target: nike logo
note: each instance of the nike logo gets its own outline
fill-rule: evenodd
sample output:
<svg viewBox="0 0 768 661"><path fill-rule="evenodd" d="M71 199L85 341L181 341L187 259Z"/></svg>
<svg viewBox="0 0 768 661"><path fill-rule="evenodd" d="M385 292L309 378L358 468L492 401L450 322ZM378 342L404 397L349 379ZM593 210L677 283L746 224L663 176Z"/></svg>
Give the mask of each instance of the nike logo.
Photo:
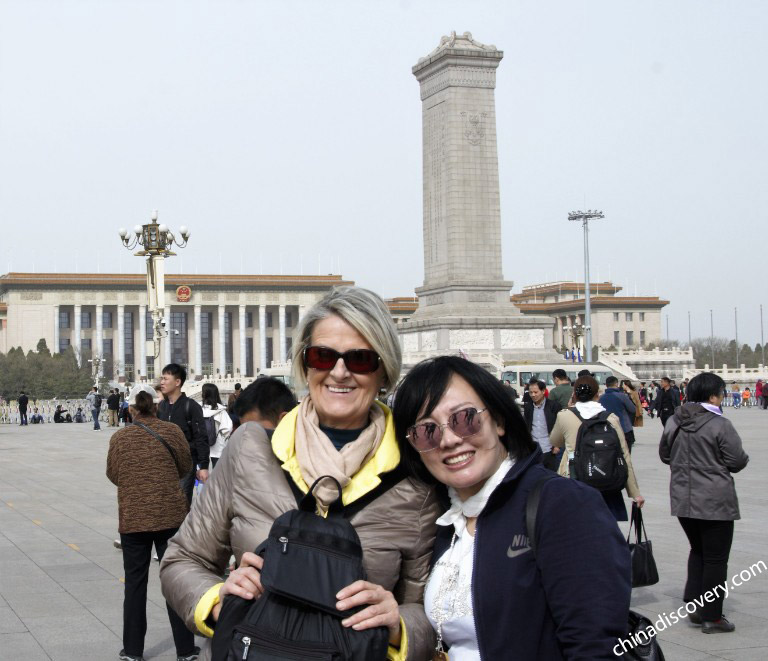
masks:
<svg viewBox="0 0 768 661"><path fill-rule="evenodd" d="M514 558L519 556L531 550L531 546L527 546L512 550L514 549L510 546L507 551L507 557Z"/></svg>

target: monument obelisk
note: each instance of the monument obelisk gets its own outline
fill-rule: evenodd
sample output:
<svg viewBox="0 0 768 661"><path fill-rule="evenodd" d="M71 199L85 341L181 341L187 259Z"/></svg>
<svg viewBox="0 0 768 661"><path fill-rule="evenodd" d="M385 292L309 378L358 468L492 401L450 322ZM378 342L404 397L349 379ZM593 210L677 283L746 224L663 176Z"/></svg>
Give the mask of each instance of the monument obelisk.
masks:
<svg viewBox="0 0 768 661"><path fill-rule="evenodd" d="M454 32L442 38L439 46L411 69L420 84L422 107L423 145L423 215L424 285L418 288L419 306L410 320L399 326L406 365L427 356L462 351L471 358L492 354L506 360L551 360L557 357L552 348L554 318L524 315L509 301L512 282L503 279L500 204L495 107L495 73L504 54L494 46L478 43L468 31L459 36Z"/></svg>

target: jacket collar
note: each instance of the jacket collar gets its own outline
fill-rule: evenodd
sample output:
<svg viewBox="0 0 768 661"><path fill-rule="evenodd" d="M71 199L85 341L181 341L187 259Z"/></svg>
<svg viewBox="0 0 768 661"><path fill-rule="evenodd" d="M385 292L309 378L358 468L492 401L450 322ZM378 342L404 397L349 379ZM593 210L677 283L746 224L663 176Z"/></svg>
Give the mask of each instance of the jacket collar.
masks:
<svg viewBox="0 0 768 661"><path fill-rule="evenodd" d="M531 465L541 462L543 452L537 443L536 447L532 453L527 457L521 460L517 460L504 478L501 483L505 485L513 482L519 478Z"/></svg>
<svg viewBox="0 0 768 661"><path fill-rule="evenodd" d="M389 408L376 400L375 403L384 411L386 419L384 436L378 449L374 455L352 478L342 491L342 504L348 505L374 489L381 483L380 475L394 470L400 463L400 453L394 430L393 416ZM303 478L295 450L296 423L299 410L298 406L282 418L272 436L271 443L273 453L282 463L282 468L288 472L296 485L305 493L310 489Z"/></svg>

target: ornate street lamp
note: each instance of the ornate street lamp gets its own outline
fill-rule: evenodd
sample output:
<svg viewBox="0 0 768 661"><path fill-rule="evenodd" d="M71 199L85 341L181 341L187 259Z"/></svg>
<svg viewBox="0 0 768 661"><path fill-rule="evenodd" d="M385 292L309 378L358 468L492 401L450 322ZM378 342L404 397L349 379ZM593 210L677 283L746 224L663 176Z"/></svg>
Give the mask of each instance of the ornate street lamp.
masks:
<svg viewBox="0 0 768 661"><path fill-rule="evenodd" d="M152 318L154 355L154 369L155 379L159 376L161 368L160 361L160 352L161 340L169 335L168 322L164 315L164 259L177 254L170 249L175 245L181 248L186 247L190 234L187 226L180 226L179 231L180 239L164 224L157 224L157 210L153 210L150 224L136 225L132 234L122 227L118 232L123 244L130 251L140 245L142 249L133 254L146 257L148 306Z"/></svg>
<svg viewBox="0 0 768 661"><path fill-rule="evenodd" d="M585 322L584 329L586 333L586 345L585 350L587 363L592 363L592 345L591 322L591 299L589 267L589 238L588 240L589 229L588 224L590 219L601 219L605 217L602 211L590 210L585 212L581 211L576 211L568 213L568 220L582 222L584 231L584 260L585 282Z"/></svg>
<svg viewBox="0 0 768 661"><path fill-rule="evenodd" d="M92 364L92 375L94 380L94 384L98 389L99 385L99 377L100 369L101 365L104 361L102 357L97 355L93 358L87 361Z"/></svg>

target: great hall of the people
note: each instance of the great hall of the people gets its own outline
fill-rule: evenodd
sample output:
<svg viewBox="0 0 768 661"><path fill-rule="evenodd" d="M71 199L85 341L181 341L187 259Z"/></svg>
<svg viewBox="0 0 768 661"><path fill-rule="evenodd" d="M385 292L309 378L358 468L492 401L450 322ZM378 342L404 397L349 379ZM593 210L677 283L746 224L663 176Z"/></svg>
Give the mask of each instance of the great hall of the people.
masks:
<svg viewBox="0 0 768 661"><path fill-rule="evenodd" d="M305 311L334 286L355 284L339 275L167 275L165 297L168 334L160 346L161 363L175 362L188 366L191 378L224 374L254 376L276 363L285 363L291 355L293 333ZM137 274L83 274L9 273L0 277L0 353L7 353L13 346L32 351L43 338L50 350L63 352L72 346L83 360L101 355L105 377L123 381L153 377L154 357L153 329L147 306L146 276ZM656 343L661 339L661 308L669 303L656 297L615 296L621 289L609 283L593 284L592 319L595 344L625 349ZM579 344L578 338L568 335L577 324L583 323L584 305L583 284L571 282L529 286L510 298L524 314L546 314L555 318L555 339L567 347ZM407 321L418 305L416 298L402 297L386 301L396 323Z"/></svg>

